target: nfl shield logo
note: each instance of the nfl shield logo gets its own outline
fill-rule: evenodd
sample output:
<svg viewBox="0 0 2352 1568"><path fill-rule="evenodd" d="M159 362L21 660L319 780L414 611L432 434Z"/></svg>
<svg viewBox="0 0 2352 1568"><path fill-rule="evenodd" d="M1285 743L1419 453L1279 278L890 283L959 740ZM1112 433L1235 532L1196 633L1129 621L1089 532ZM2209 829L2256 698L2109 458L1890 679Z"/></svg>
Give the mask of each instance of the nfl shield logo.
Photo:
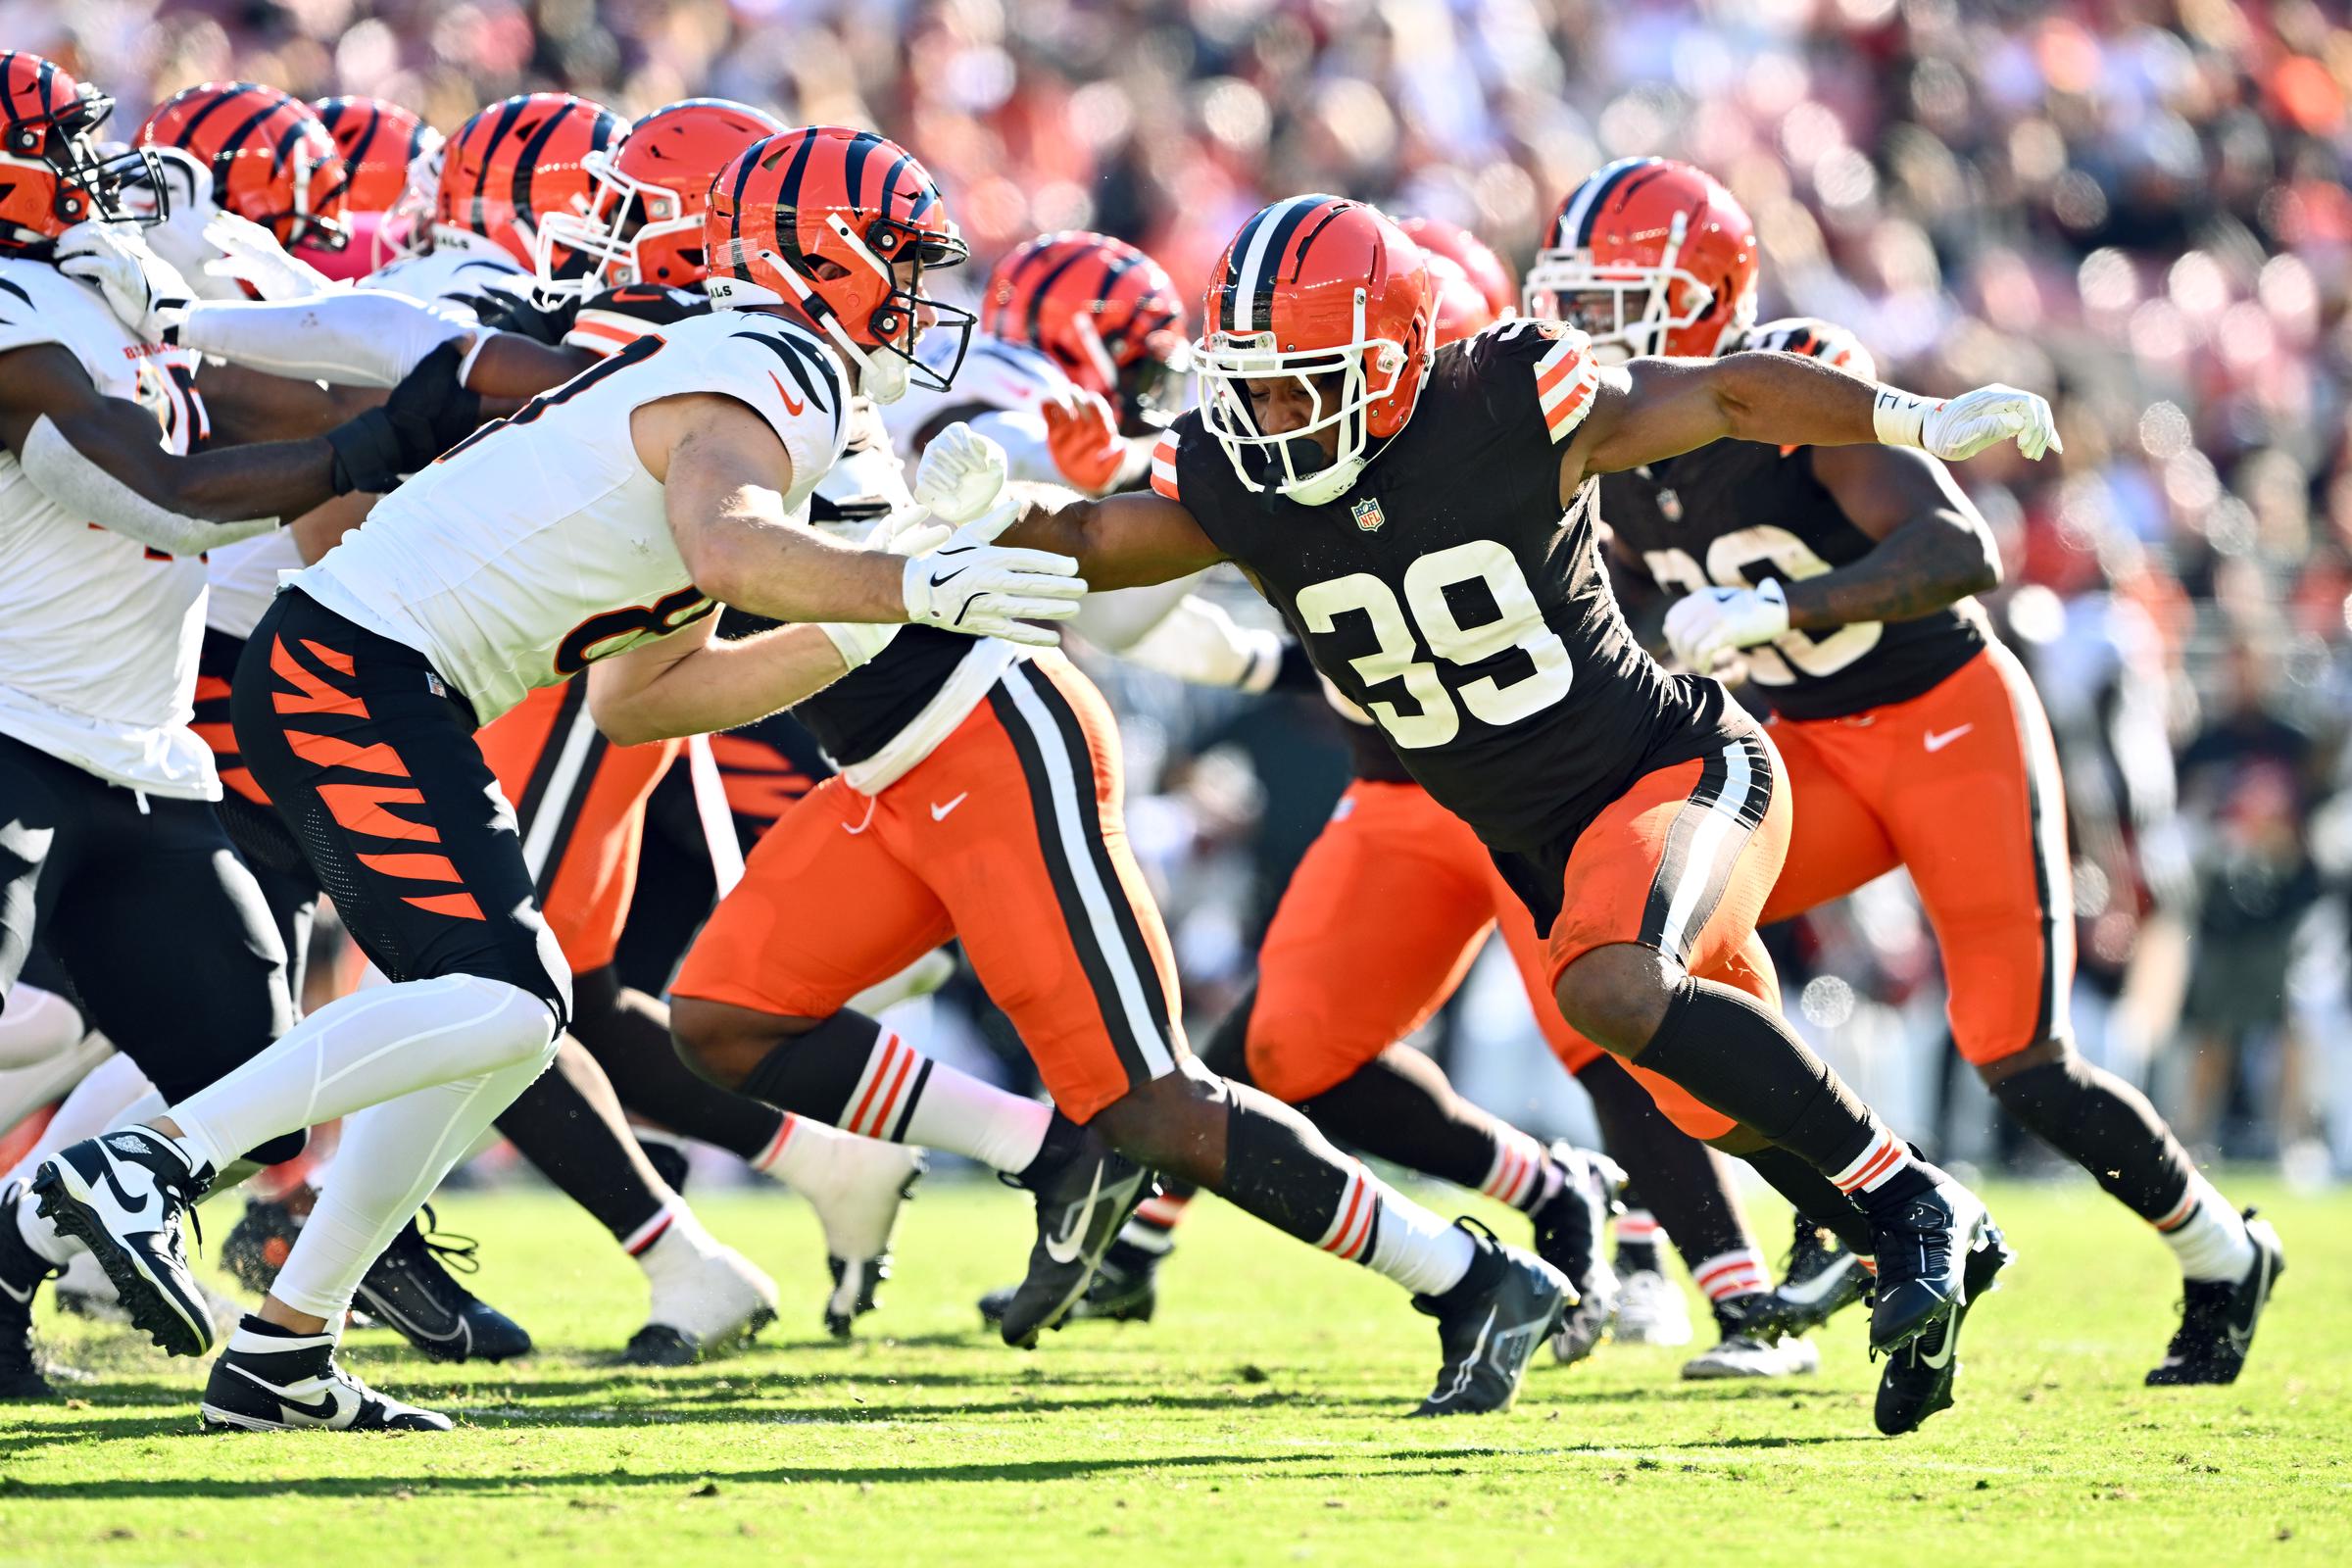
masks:
<svg viewBox="0 0 2352 1568"><path fill-rule="evenodd" d="M1367 497L1353 504L1350 510L1352 517L1359 529L1366 532L1377 531L1385 522L1385 515L1378 498Z"/></svg>
<svg viewBox="0 0 2352 1568"><path fill-rule="evenodd" d="M1678 494L1674 489L1662 487L1658 492L1656 500L1660 511L1668 521L1678 521L1682 519L1684 510Z"/></svg>

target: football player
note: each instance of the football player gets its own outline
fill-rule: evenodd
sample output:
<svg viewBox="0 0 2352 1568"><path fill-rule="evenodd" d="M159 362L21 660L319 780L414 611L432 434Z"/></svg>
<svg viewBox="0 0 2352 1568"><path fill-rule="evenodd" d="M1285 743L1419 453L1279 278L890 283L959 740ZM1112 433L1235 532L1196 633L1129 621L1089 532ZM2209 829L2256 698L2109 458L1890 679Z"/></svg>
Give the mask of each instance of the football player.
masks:
<svg viewBox="0 0 2352 1568"><path fill-rule="evenodd" d="M463 402L445 396L446 364L385 404L317 435L188 454L208 419L185 358L123 327L99 292L67 274L98 222L133 219L125 187L160 183L155 155L102 156L95 137L112 102L51 62L17 50L0 54L0 995L10 991L36 935L90 1007L90 1019L167 1095L189 1094L258 1053L287 1027L284 956L251 874L234 858L213 804L221 793L211 756L188 722L206 582L202 552L268 530L338 493L386 485L403 466L421 465L471 421ZM34 1286L73 1252L11 1195L1 1196L0 1376L19 1392L41 1393L22 1334ZM283 1127L223 1154L270 1162L301 1147L300 1129ZM121 931L158 922L185 937L124 962Z"/></svg>
<svg viewBox="0 0 2352 1568"><path fill-rule="evenodd" d="M1599 491L1616 557L1674 599L1664 635L1686 667L1706 672L1738 657L1764 702L1797 812L1788 857L1760 918L1785 919L1844 895L1897 866L1907 866L1942 951L1952 1038L1999 1102L2153 1227L2176 1252L2185 1278L2182 1323L2149 1384L2230 1383L2237 1375L2284 1255L2270 1224L2241 1215L2200 1172L2143 1095L2073 1051L2068 1009L2075 961L2071 871L2057 756L2038 696L1971 597L1999 584L1998 553L1984 521L1933 456L1912 449L1732 441L1608 475ZM1752 226L1733 196L1703 171L1655 158L1612 164L1570 193L1529 282L1531 297L1588 329L1597 352L1709 357L1740 348L1794 352L1871 374L1871 359L1847 332L1803 318L1751 326L1758 270ZM1891 1368L1878 1404L1881 1426L1905 1431L1949 1398L1949 1343L1929 1337Z"/></svg>
<svg viewBox="0 0 2352 1568"><path fill-rule="evenodd" d="M1603 368L1578 330L1550 320L1510 321L1433 353L1429 272L1417 247L1373 208L1316 194L1272 204L1244 224L1213 277L1200 355L1203 403L1164 437L1150 495L1036 500L1005 536L1075 556L1099 587L1162 580L1229 559L1242 565L1300 635L1323 676L1379 720L1414 779L1475 830L1547 932L1549 987L1569 1024L1630 1063L1684 1128L1734 1150L1784 1148L1866 1212L1879 1272L1871 1344L1886 1352L1955 1323L1970 1303L1962 1264L1989 1243L1989 1216L1975 1195L1911 1152L1783 1022L1755 922L1784 859L1790 814L1770 743L1712 681L1669 676L1631 641L1599 566L1592 480L1724 437L1840 445L1878 440L1965 457L2010 437L2036 458L2054 442L2045 403L1997 385L1937 404L1793 356L1751 354L1706 364L1652 360ZM1334 1187L1318 1195L1320 1214L1348 1196Z"/></svg>
<svg viewBox="0 0 2352 1568"><path fill-rule="evenodd" d="M1548 995L1542 945L1526 910L1469 828L1414 785L1367 713L1343 706L1355 779L1299 865L1264 936L1256 991L1230 1013L1202 1054L1210 1066L1300 1106L1318 1125L1357 1149L1480 1191L1530 1213L1540 1252L1576 1279L1583 1298L1554 1342L1563 1360L1582 1359L1613 1318L1619 1335L1685 1344L1690 1336L1680 1294L1649 1266L1630 1334L1611 1273L1595 1245L1618 1178L1608 1162L1560 1144L1551 1148L1457 1095L1437 1062L1400 1043L1427 1022L1452 994L1493 929L1499 928L1548 1044L1593 1098L1610 1150L1668 1204L1691 1273L1722 1318L1720 1342L1684 1368L1693 1378L1784 1375L1814 1370L1819 1354L1809 1342L1779 1334L1762 1259L1716 1154L1673 1127L1614 1059L1568 1028ZM1436 342L1456 342L1516 311L1516 288L1499 257L1459 228L1419 218L1397 225L1429 244ZM1172 1181L1122 1231L1080 1307L1088 1316L1148 1317L1153 1309L1155 1272L1190 1195ZM1146 587L1095 598L1114 600L1165 591ZM982 1300L983 1315L1002 1309L1003 1292Z"/></svg>
<svg viewBox="0 0 2352 1568"><path fill-rule="evenodd" d="M448 1169L552 1057L570 1009L569 972L543 918L510 808L471 737L532 690L590 668L599 726L623 743L720 728L807 694L863 662L907 620L1038 642L1083 591L1062 561L921 524L933 555L841 546L803 524L805 499L841 451L847 394L908 374L916 338L938 318L922 277L965 255L936 186L908 154L872 134L809 126L749 147L720 181L748 194L709 220L738 267L759 266L765 287L730 289L728 307L645 339L456 445L376 507L369 520L282 591L251 638L231 694L240 754L296 834L355 938L392 982L320 1008L240 1069L142 1124L69 1148L43 1164L34 1184L45 1215L98 1251L135 1323L181 1354L208 1349L214 1331L180 1250L180 1217L238 1149L331 1116L353 1115L335 1174L266 1298L215 1363L202 1413L213 1426L449 1429L447 1418L377 1396L334 1363L335 1330L361 1274ZM721 648L708 638L717 600L780 618L818 622Z"/></svg>
<svg viewBox="0 0 2352 1568"><path fill-rule="evenodd" d="M360 279L425 241L419 230L437 182L435 172L444 137L408 108L379 98L345 95L315 100L311 106L333 137L349 171L344 199L348 242L331 250L306 239L288 248L331 278Z"/></svg>

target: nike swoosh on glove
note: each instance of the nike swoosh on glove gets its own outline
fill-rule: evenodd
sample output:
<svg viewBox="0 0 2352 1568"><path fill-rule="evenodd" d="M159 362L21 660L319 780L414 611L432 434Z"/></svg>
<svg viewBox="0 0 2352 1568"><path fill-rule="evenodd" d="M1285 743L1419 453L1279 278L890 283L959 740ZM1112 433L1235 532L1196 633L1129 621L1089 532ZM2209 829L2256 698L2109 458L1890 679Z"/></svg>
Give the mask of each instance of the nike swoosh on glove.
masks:
<svg viewBox="0 0 2352 1568"><path fill-rule="evenodd" d="M1777 580L1768 578L1754 588L1710 588L1690 594L1671 607L1664 619L1664 633L1673 652L1686 668L1702 675L1711 673L1720 660L1736 651L1772 641L1789 630L1785 591Z"/></svg>
<svg viewBox="0 0 2352 1568"><path fill-rule="evenodd" d="M926 445L918 465L912 491L914 500L934 516L958 528L978 517L995 504L1006 480L1007 461L1002 446L959 420L947 426Z"/></svg>
<svg viewBox="0 0 2352 1568"><path fill-rule="evenodd" d="M193 292L182 273L152 250L134 227L92 220L71 226L56 241L52 259L61 272L98 290L119 319L146 342L165 342L185 318Z"/></svg>
<svg viewBox="0 0 2352 1568"><path fill-rule="evenodd" d="M1031 623L1067 620L1075 614L1086 589L1074 559L1055 553L993 545L967 532L956 534L933 554L907 561L903 577L903 594L907 622L933 625L969 635L998 637L1035 647L1057 647L1059 634L1051 626Z"/></svg>

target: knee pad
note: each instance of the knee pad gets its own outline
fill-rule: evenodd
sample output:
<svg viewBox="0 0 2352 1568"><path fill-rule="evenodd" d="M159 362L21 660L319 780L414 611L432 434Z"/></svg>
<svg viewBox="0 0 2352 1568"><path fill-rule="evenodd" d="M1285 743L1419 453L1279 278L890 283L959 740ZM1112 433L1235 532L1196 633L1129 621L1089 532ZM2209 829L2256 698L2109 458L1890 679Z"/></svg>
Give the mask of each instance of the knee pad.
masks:
<svg viewBox="0 0 2352 1568"><path fill-rule="evenodd" d="M507 981L469 974L453 974L436 981L483 1010L467 1024L467 1036L480 1069L486 1072L523 1064L535 1058L542 1069L555 1059L564 1015L553 1000ZM568 983L561 987L568 1004Z"/></svg>

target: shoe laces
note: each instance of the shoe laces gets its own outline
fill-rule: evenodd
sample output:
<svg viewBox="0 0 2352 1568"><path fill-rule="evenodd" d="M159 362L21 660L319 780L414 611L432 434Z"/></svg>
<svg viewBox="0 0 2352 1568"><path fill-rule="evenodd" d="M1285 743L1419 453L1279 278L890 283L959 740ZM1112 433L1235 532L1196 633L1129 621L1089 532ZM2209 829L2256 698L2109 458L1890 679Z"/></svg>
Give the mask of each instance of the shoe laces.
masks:
<svg viewBox="0 0 2352 1568"><path fill-rule="evenodd" d="M435 1260L452 1273L471 1275L479 1272L478 1242L472 1237L438 1231L436 1211L428 1204L421 1207L418 1223L411 1228L416 1244Z"/></svg>

